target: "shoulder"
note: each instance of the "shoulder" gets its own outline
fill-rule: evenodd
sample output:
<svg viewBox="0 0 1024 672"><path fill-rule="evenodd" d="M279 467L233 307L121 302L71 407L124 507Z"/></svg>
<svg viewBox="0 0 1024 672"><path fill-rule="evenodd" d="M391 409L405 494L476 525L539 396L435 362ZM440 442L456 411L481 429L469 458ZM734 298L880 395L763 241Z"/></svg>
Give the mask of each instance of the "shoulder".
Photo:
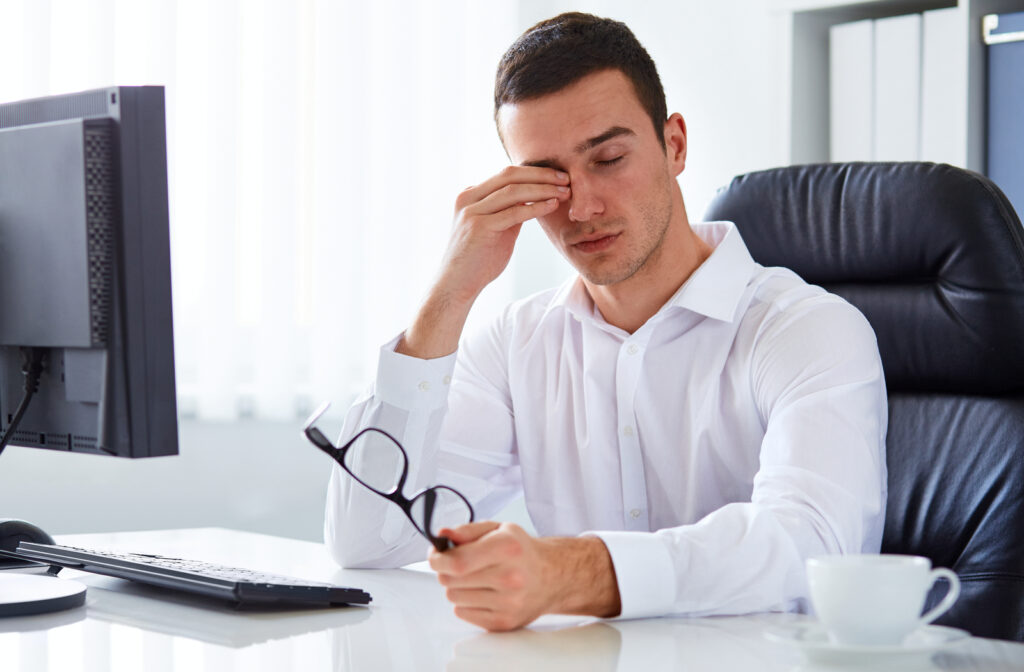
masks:
<svg viewBox="0 0 1024 672"><path fill-rule="evenodd" d="M770 401L792 391L869 382L873 385L884 379L876 336L860 310L837 294L832 294L817 286L807 284L792 271L782 268L763 268L752 282L753 292L748 309L743 315L742 330L750 339L752 381L764 408L768 408Z"/></svg>
<svg viewBox="0 0 1024 672"><path fill-rule="evenodd" d="M883 378L875 334L869 322L857 308L841 297L815 285L808 284L791 271L779 268L763 268L752 281L752 292L742 328L751 338L752 372L755 387L767 383L784 387L821 376L847 381Z"/></svg>
<svg viewBox="0 0 1024 672"><path fill-rule="evenodd" d="M864 316L857 308L838 295L828 292L820 286L809 284L789 269L774 267L761 267L751 281L750 301L742 319L753 323L761 339L789 335L810 337L817 333L828 332L835 329L854 330L863 335L868 335L874 345L874 332Z"/></svg>

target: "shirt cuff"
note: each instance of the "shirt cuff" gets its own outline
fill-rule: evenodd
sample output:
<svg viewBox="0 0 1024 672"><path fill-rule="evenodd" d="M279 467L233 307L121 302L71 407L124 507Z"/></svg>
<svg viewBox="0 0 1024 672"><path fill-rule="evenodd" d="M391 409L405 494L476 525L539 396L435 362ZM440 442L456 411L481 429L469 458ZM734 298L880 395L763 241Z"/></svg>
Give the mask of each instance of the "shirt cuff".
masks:
<svg viewBox="0 0 1024 672"><path fill-rule="evenodd" d="M403 336L403 332L382 347L380 351L375 389L375 395L383 402L407 410L428 410L443 406L446 402L456 359L456 353L443 357L425 360L397 353L395 349L398 343Z"/></svg>
<svg viewBox="0 0 1024 672"><path fill-rule="evenodd" d="M603 541L611 557L618 586L621 605L621 612L617 618L626 619L662 616L673 612L676 592L677 571L664 541L656 535L648 532L603 531L599 532L586 532L583 536L596 536Z"/></svg>

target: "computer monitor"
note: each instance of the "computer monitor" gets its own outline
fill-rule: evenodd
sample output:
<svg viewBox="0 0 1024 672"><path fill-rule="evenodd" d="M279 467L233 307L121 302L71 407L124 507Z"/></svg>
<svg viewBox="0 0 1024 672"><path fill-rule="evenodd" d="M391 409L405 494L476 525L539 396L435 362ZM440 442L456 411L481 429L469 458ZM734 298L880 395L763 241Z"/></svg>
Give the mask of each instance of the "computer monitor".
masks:
<svg viewBox="0 0 1024 672"><path fill-rule="evenodd" d="M160 86L110 88L0 104L0 438L13 429L11 445L128 457L146 457L177 454L178 448L172 321L164 90ZM25 395L25 367L31 368L34 356L42 368L36 390L17 424L16 412Z"/></svg>
<svg viewBox="0 0 1024 672"><path fill-rule="evenodd" d="M178 441L172 318L164 90L160 87L116 87L0 104L0 452L8 445L136 458L178 454ZM83 604L85 588L72 582L6 573L0 577L0 617L71 608ZM47 536L39 529L18 521L1 521L0 547L10 550L23 535ZM45 483L45 474L30 476Z"/></svg>

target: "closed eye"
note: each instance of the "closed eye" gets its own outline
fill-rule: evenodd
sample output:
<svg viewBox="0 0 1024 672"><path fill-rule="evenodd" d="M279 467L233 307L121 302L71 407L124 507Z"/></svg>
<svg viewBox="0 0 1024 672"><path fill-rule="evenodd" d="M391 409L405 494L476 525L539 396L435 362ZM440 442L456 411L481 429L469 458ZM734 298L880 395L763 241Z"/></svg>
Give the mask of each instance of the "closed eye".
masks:
<svg viewBox="0 0 1024 672"><path fill-rule="evenodd" d="M599 165L606 166L614 165L623 159L625 155L621 155L617 157L612 159L599 161L595 162Z"/></svg>

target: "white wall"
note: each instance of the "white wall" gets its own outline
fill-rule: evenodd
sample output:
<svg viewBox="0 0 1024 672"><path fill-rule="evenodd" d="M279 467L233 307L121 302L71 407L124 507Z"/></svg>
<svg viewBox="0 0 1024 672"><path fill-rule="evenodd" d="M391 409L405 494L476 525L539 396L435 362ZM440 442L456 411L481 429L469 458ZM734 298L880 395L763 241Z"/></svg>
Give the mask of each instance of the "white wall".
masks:
<svg viewBox="0 0 1024 672"><path fill-rule="evenodd" d="M107 458L11 448L0 458L0 517L22 517L36 522L56 533L68 532L218 525L312 539L320 538L321 507L327 476L327 461L299 436L299 422L235 422L222 424L189 420L181 424L181 456L132 462ZM690 144L687 167L681 180L691 219L698 220L715 191L737 173L783 164L788 144L785 115L786 31L784 15L769 12L767 0L669 1L643 2L522 0L520 7L522 29L561 10L576 9L611 16L628 23L658 64L671 111L680 111L687 120ZM527 226L515 253L525 259L494 293L509 299L559 282L569 270L536 227ZM498 144L491 124L472 126L473 142ZM517 505L508 515L522 521L523 509ZM437 214L447 220L451 210ZM480 322L490 315L473 315Z"/></svg>
<svg viewBox="0 0 1024 672"><path fill-rule="evenodd" d="M246 420L225 423L184 420L180 423L180 455L136 460L9 447L0 458L0 517L25 518L54 534L90 531L111 531L210 526L221 526L306 539L321 539L323 502L331 461L301 435L300 426L281 422Z"/></svg>

